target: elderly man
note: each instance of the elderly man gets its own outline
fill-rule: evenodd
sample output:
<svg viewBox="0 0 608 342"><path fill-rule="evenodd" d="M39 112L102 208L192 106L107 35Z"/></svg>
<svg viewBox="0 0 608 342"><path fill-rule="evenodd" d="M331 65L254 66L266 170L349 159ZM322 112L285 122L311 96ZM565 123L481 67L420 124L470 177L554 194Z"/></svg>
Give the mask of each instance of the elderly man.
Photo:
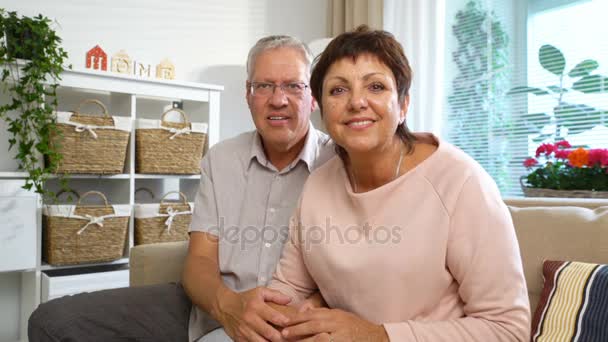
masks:
<svg viewBox="0 0 608 342"><path fill-rule="evenodd" d="M271 278L288 233L288 222L304 184L311 171L333 156L333 145L327 136L311 126L309 118L316 105L307 83L310 76L311 55L307 47L296 39L286 36L270 36L259 40L250 51L247 62L246 98L256 129L215 145L203 159L200 185L197 194L191 229L189 248L181 284L167 284L138 288L117 289L66 297L43 304L33 313L29 321L29 341L177 341L182 340L221 341L238 340L257 341L281 341L280 332L273 326L281 326L286 318L280 305L289 304L290 298L264 287ZM317 293L310 300L309 305L317 305L322 300Z"/></svg>

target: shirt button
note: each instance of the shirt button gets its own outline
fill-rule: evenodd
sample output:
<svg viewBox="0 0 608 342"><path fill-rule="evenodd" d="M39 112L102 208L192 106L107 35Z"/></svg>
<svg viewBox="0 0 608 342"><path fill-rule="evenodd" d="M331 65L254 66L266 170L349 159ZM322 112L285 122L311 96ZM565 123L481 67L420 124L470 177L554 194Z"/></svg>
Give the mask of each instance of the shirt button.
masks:
<svg viewBox="0 0 608 342"><path fill-rule="evenodd" d="M267 243L269 242L265 243L265 247L270 248L271 247L271 243Z"/></svg>

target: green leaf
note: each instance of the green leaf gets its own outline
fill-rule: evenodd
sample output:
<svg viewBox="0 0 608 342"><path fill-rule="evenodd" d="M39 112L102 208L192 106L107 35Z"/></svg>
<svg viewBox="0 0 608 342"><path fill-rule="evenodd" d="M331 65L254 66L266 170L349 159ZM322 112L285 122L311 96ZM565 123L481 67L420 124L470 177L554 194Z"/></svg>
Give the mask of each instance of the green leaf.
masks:
<svg viewBox="0 0 608 342"><path fill-rule="evenodd" d="M564 56L560 50L551 45L547 44L542 46L539 50L539 61L542 67L548 71L556 75L560 76L563 74L566 62Z"/></svg>
<svg viewBox="0 0 608 342"><path fill-rule="evenodd" d="M521 94L526 93L532 93L536 95L546 95L550 93L540 88L523 86L519 86L517 87L511 88L507 93L507 95Z"/></svg>
<svg viewBox="0 0 608 342"><path fill-rule="evenodd" d="M601 120L604 112L589 106L581 104L573 104L565 103L555 109L554 113L557 120L557 125L568 127L568 134L577 134L590 129L601 123Z"/></svg>
<svg viewBox="0 0 608 342"><path fill-rule="evenodd" d="M553 92L557 94L560 94L568 92L568 89L563 88L555 85L551 85L546 87L551 90Z"/></svg>
<svg viewBox="0 0 608 342"><path fill-rule="evenodd" d="M608 77L603 76L599 75L587 75L577 81L573 84L573 89L587 94L594 93L603 93L608 92Z"/></svg>
<svg viewBox="0 0 608 342"><path fill-rule="evenodd" d="M594 60L588 59L577 64L568 74L568 76L573 77L580 77L589 75L591 71L595 70L599 67L599 63Z"/></svg>

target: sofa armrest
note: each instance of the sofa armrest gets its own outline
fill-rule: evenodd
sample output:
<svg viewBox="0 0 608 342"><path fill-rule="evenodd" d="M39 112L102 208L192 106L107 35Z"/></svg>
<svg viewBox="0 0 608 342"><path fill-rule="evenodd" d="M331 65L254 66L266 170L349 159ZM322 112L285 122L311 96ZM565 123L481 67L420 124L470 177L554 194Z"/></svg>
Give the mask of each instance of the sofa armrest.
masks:
<svg viewBox="0 0 608 342"><path fill-rule="evenodd" d="M188 246L188 241L181 241L175 242L152 244L140 245L132 248L130 254L130 287L175 282L180 281Z"/></svg>

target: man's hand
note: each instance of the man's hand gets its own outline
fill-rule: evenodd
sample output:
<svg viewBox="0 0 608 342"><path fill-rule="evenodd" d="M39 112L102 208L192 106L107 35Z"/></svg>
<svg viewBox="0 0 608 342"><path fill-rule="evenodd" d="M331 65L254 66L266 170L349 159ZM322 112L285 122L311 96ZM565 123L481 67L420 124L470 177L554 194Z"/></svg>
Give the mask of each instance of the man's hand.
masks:
<svg viewBox="0 0 608 342"><path fill-rule="evenodd" d="M314 293L306 299L293 306L281 305L276 304L272 303L268 303L271 307L280 312L287 317L291 322L293 318L296 318L298 313L317 308L327 307L327 305L319 291ZM283 327L275 327L282 332ZM288 341L295 341L298 339L288 339Z"/></svg>
<svg viewBox="0 0 608 342"><path fill-rule="evenodd" d="M312 309L299 313L291 319L288 326L282 330L282 334L285 339L307 341L330 341L334 342L351 341L389 341L388 336L385 330L381 325L377 325L362 318L354 314L338 309L331 309L321 308L319 309Z"/></svg>
<svg viewBox="0 0 608 342"><path fill-rule="evenodd" d="M327 307L327 305L324 299L320 293L321 292L316 292L303 301L299 303L295 306L298 312L303 312L311 309L318 308Z"/></svg>
<svg viewBox="0 0 608 342"><path fill-rule="evenodd" d="M270 303L285 305L291 301L291 298L277 291L261 287L240 293L229 291L224 292L218 305L219 311L217 315L227 334L235 341L270 341L275 342L284 341L279 330L275 329L272 325L283 327L289 322L288 318L280 312L271 307Z"/></svg>

